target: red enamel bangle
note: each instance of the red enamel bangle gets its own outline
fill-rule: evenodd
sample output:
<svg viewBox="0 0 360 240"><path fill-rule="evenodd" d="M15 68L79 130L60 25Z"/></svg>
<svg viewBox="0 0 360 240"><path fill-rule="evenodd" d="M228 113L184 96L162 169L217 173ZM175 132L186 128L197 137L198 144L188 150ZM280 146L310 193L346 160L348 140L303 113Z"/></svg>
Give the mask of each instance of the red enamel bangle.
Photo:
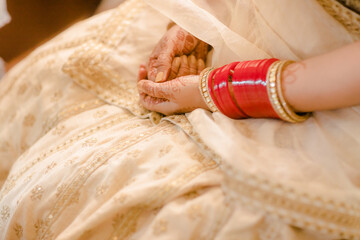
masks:
<svg viewBox="0 0 360 240"><path fill-rule="evenodd" d="M224 112L223 113L228 116L232 118L245 118L247 117L239 107L237 106L232 97L229 88L229 80L231 77L231 72L238 63L239 62L235 62L224 66L217 71L214 77L214 93L219 102Z"/></svg>
<svg viewBox="0 0 360 240"><path fill-rule="evenodd" d="M278 59L266 59L264 60L259 60L243 62L240 63L235 67L233 75L232 84L234 92L234 96L237 102L237 103L244 112L251 117L265 117L280 118L273 109L268 96L266 83L268 68Z"/></svg>

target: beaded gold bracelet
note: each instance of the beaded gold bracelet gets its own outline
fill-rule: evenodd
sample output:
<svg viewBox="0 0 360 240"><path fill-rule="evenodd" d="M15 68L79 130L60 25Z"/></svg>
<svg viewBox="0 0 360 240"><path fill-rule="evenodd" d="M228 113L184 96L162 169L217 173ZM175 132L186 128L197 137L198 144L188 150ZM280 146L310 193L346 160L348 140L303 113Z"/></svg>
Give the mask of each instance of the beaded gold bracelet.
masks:
<svg viewBox="0 0 360 240"><path fill-rule="evenodd" d="M282 73L284 68L290 64L294 61L284 60L286 61L278 61L273 63L269 69L267 77L267 89L270 101L275 111L282 120L293 123L304 122L310 115L310 113L299 114L294 111L289 105L286 101L283 94L282 83Z"/></svg>
<svg viewBox="0 0 360 240"><path fill-rule="evenodd" d="M205 68L200 74L200 80L199 89L203 99L206 104L210 110L211 112L215 112L219 111L215 104L214 103L209 93L207 81L208 81L208 79L209 73L215 68Z"/></svg>
<svg viewBox="0 0 360 240"><path fill-rule="evenodd" d="M281 105L290 118L296 122L302 122L309 118L310 114L311 113L306 113L300 114L296 113L292 108L287 102L283 94L282 81L281 83L283 76L282 78L283 71L286 67L287 66L293 63L294 63L294 61L288 60L286 61L281 61L277 71L276 81L277 91Z"/></svg>

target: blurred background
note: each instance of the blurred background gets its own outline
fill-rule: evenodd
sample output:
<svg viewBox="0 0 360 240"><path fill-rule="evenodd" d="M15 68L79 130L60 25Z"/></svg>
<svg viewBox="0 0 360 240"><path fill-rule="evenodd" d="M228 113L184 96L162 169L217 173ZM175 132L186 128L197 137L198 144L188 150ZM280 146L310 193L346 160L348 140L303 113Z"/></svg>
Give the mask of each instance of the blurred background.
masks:
<svg viewBox="0 0 360 240"><path fill-rule="evenodd" d="M9 68L26 55L37 46L56 35L58 33L76 22L86 18L94 14L102 0L7 0L8 11L11 16L11 22L0 29L0 55L7 63L7 68Z"/></svg>

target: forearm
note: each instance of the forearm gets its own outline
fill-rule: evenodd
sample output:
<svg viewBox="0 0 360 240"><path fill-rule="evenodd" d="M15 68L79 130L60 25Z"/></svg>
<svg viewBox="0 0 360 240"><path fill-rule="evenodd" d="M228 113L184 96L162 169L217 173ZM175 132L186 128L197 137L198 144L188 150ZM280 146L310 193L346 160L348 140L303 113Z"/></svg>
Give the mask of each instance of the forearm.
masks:
<svg viewBox="0 0 360 240"><path fill-rule="evenodd" d="M360 104L360 41L327 54L311 58L298 63L291 64L284 70L283 77L283 89L285 97L290 105L297 111L302 112L309 112L319 110L324 110L340 108Z"/></svg>

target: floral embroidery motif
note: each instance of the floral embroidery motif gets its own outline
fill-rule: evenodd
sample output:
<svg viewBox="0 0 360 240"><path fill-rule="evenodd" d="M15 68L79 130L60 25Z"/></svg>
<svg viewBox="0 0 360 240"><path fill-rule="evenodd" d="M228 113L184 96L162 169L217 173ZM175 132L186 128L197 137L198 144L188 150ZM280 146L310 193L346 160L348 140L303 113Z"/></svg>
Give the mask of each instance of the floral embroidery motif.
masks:
<svg viewBox="0 0 360 240"><path fill-rule="evenodd" d="M3 206L0 213L1 214L1 218L3 221L7 221L7 220L10 216L10 208L7 206Z"/></svg>
<svg viewBox="0 0 360 240"><path fill-rule="evenodd" d="M62 92L60 91L55 92L51 97L51 101L50 99L51 102L56 102L60 100L63 96Z"/></svg>
<svg viewBox="0 0 360 240"><path fill-rule="evenodd" d="M159 235L166 232L168 227L168 222L164 220L160 219L162 220L159 220L155 223L153 227L153 231L154 235Z"/></svg>
<svg viewBox="0 0 360 240"><path fill-rule="evenodd" d="M108 111L104 110L100 110L96 111L96 113L94 114L94 118L101 118L108 114Z"/></svg>
<svg viewBox="0 0 360 240"><path fill-rule="evenodd" d="M57 166L57 163L55 162L50 163L48 166L47 166L45 170L45 174L46 174L50 171L55 167Z"/></svg>
<svg viewBox="0 0 360 240"><path fill-rule="evenodd" d="M121 203L119 204L124 204L128 198L128 195L124 194L122 194L119 196L114 198L114 202Z"/></svg>
<svg viewBox="0 0 360 240"><path fill-rule="evenodd" d="M35 118L32 114L28 114L24 119L23 124L25 127L32 127L34 124L36 119Z"/></svg>
<svg viewBox="0 0 360 240"><path fill-rule="evenodd" d="M36 200L41 200L42 196L44 191L42 186L38 185L36 185L31 191L31 197L30 195L31 200L35 201Z"/></svg>
<svg viewBox="0 0 360 240"><path fill-rule="evenodd" d="M28 87L26 83L23 83L23 84L19 86L17 94L19 95L23 95L27 89Z"/></svg>
<svg viewBox="0 0 360 240"><path fill-rule="evenodd" d="M91 101L85 102L75 105L67 106L53 117L46 119L47 120L43 122L43 128L46 133L51 129L57 124L62 121L70 117L80 113L84 111L89 110L93 108L95 108L104 104L103 102L97 99Z"/></svg>
<svg viewBox="0 0 360 240"><path fill-rule="evenodd" d="M60 126L56 126L56 127L52 132L53 135L62 135L62 134L65 130L66 129L64 125L58 125Z"/></svg>
<svg viewBox="0 0 360 240"><path fill-rule="evenodd" d="M83 144L82 143L82 147L89 147L93 146L97 143L97 139L95 138L90 138L86 140L85 140Z"/></svg>
<svg viewBox="0 0 360 240"><path fill-rule="evenodd" d="M103 193L106 193L109 187L108 185L101 185L97 187L96 190L96 197L100 197L101 196L105 194Z"/></svg>
<svg viewBox="0 0 360 240"><path fill-rule="evenodd" d="M160 158L164 156L170 152L173 147L172 145L166 145L168 146L163 146L165 147L161 148L158 155L159 157Z"/></svg>
<svg viewBox="0 0 360 240"><path fill-rule="evenodd" d="M117 114L108 118L104 120L100 123L95 124L84 131L74 135L62 143L56 146L54 146L47 150L39 154L39 156L31 161L27 164L14 175L10 175L2 188L0 192L0 202L7 193L13 189L16 184L16 181L28 171L32 168L37 164L56 152L63 150L70 146L75 142L79 141L93 134L98 131L109 128L116 124L121 123L121 122L135 117L129 114L121 113L122 114ZM31 180L32 174L23 181L26 182Z"/></svg>
<svg viewBox="0 0 360 240"><path fill-rule="evenodd" d="M52 232L47 230L48 224L49 226L49 221L47 220L39 219L34 225L35 231L37 238L35 239L53 239L53 234Z"/></svg>
<svg viewBox="0 0 360 240"><path fill-rule="evenodd" d="M15 234L19 240L20 239L23 237L23 228L20 224L16 223L15 224L15 225L13 229L14 229Z"/></svg>
<svg viewBox="0 0 360 240"><path fill-rule="evenodd" d="M73 195L69 197L69 201L68 204L70 205L79 203L80 193L81 192L75 192L74 195ZM56 196L58 198L62 197L62 194L67 191L68 187L66 184L64 184L60 185L57 189Z"/></svg>
<svg viewBox="0 0 360 240"><path fill-rule="evenodd" d="M160 179L165 177L170 173L170 169L166 167L162 167L158 168L155 172L155 179Z"/></svg>
<svg viewBox="0 0 360 240"><path fill-rule="evenodd" d="M32 88L33 90L33 95L38 96L39 96L40 93L42 89L42 87L41 83L40 83L36 85Z"/></svg>
<svg viewBox="0 0 360 240"><path fill-rule="evenodd" d="M203 215L203 210L201 206L202 205L194 204L190 206L187 210L187 214L190 219L194 220L198 218L201 218Z"/></svg>

